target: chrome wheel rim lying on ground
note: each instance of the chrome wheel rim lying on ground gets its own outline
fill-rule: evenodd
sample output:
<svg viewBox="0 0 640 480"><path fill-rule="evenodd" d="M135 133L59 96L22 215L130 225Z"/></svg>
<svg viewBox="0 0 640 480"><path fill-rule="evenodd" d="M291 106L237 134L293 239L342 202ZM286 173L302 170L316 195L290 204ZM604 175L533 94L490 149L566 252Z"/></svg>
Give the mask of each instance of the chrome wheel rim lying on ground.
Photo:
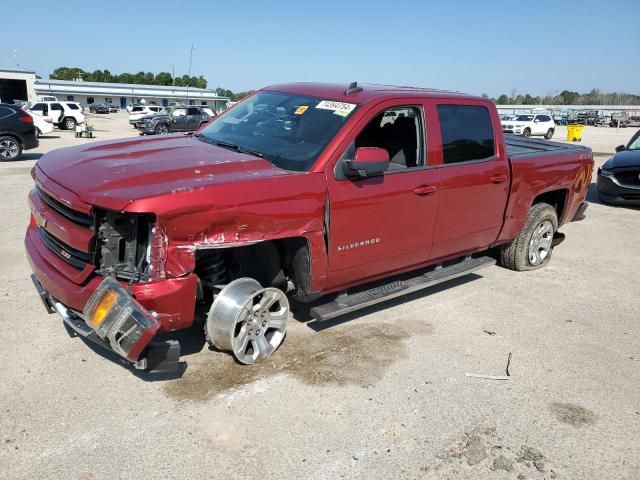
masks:
<svg viewBox="0 0 640 480"><path fill-rule="evenodd" d="M9 139L4 140L0 141L0 157L4 159L11 159L17 156L19 151L19 147L16 141Z"/></svg>
<svg viewBox="0 0 640 480"><path fill-rule="evenodd" d="M530 265L538 265L543 262L550 252L552 244L554 231L553 230L553 226L551 222L547 220L545 220L536 228L529 243L529 249L528 253Z"/></svg>
<svg viewBox="0 0 640 480"><path fill-rule="evenodd" d="M208 336L215 346L221 349L232 351L238 361L245 364L254 364L270 356L281 344L285 335L289 314L289 304L284 292L275 288L263 288L256 280L249 278L240 278L230 283L216 296L209 313L206 328Z"/></svg>

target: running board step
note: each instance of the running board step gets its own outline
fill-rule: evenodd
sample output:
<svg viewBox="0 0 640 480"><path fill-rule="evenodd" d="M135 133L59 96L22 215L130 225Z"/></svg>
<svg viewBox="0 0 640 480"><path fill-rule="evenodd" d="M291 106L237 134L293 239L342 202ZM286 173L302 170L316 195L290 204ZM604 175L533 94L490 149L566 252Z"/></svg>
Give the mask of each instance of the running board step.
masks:
<svg viewBox="0 0 640 480"><path fill-rule="evenodd" d="M352 294L342 294L332 301L328 303L311 308L309 313L318 322L326 321L381 302L420 290L425 289L496 264L496 259L487 256L476 258L468 257L461 261L447 266L438 266L433 270L407 280L398 280L364 291Z"/></svg>

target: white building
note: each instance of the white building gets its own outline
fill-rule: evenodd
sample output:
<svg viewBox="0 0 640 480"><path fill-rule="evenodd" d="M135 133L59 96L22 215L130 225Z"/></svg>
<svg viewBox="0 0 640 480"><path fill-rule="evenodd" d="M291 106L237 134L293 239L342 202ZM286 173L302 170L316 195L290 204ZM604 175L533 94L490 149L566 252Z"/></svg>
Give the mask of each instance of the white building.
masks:
<svg viewBox="0 0 640 480"><path fill-rule="evenodd" d="M92 103L113 103L123 109L130 104L134 105L140 103L153 104L166 106L173 102L178 103L213 106L218 111L222 110L227 107L228 98L218 96L214 90L188 87L93 82L40 79L36 78L35 72L18 70L0 69L0 99L5 102L24 100L32 102L36 101L38 96L53 96L62 101L74 101L86 106Z"/></svg>

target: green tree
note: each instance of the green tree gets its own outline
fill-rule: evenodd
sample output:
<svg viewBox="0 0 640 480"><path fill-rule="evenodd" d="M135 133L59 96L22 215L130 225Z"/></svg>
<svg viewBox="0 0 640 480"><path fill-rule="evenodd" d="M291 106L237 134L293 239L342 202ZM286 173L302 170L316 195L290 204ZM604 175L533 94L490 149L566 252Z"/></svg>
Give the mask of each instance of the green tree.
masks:
<svg viewBox="0 0 640 480"><path fill-rule="evenodd" d="M155 75L154 84L157 85L169 86L172 85L173 81L171 74L167 72L161 72Z"/></svg>
<svg viewBox="0 0 640 480"><path fill-rule="evenodd" d="M80 77L84 79L86 75L85 71L77 67L57 67L49 77L50 79L59 80L75 80Z"/></svg>
<svg viewBox="0 0 640 480"><path fill-rule="evenodd" d="M561 92L559 96L560 96L564 105L574 105L580 95L576 92L565 90Z"/></svg>
<svg viewBox="0 0 640 480"><path fill-rule="evenodd" d="M508 105L509 103L509 98L507 95L503 94L497 99L496 103L499 105Z"/></svg>

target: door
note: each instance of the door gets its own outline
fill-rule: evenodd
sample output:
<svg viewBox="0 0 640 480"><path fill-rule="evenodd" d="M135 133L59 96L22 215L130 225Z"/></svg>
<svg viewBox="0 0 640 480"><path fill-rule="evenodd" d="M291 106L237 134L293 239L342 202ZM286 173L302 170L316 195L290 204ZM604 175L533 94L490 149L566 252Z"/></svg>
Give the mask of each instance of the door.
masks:
<svg viewBox="0 0 640 480"><path fill-rule="evenodd" d="M127 105L126 101L126 97L120 97L120 108L122 111L126 110Z"/></svg>
<svg viewBox="0 0 640 480"><path fill-rule="evenodd" d="M202 117L201 111L197 108L193 107L188 107L187 111L186 130L193 131L199 128Z"/></svg>
<svg viewBox="0 0 640 480"><path fill-rule="evenodd" d="M501 137L494 132L493 125L500 125L496 115L494 123L488 109L481 104L473 105L466 103L437 104L436 108L440 131L442 157L440 171L439 200L431 256L433 260L489 246L497 237L502 226L509 189L509 176L508 159L500 141Z"/></svg>
<svg viewBox="0 0 640 480"><path fill-rule="evenodd" d="M172 123L171 130L176 131L183 131L186 129L187 117L187 112L185 108L178 108L174 109L171 115L172 117Z"/></svg>
<svg viewBox="0 0 640 480"><path fill-rule="evenodd" d="M429 167L434 158L425 141L425 122L423 105L419 102L400 105L388 101L368 112L344 141L335 161L328 172L329 208L328 262L329 272L327 284L329 288L343 287L397 271L425 261L429 256L438 198L438 170ZM375 147L387 149L391 161L388 170L382 175L370 178L348 178L344 172L344 160L353 159L358 147Z"/></svg>
<svg viewBox="0 0 640 480"><path fill-rule="evenodd" d="M49 114L52 119L54 123L59 123L62 119L64 115L64 110L61 104L56 102L53 102L49 104Z"/></svg>

